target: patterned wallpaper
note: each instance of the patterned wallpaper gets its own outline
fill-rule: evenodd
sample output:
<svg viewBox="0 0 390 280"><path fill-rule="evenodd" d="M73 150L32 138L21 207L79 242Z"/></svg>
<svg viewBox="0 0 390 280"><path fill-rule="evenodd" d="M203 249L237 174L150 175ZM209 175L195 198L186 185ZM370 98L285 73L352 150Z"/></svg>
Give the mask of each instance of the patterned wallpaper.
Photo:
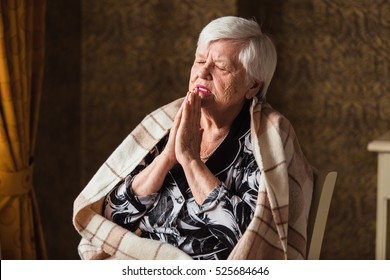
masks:
<svg viewBox="0 0 390 280"><path fill-rule="evenodd" d="M83 181L87 182L111 152L147 113L179 97L184 96L187 90L190 70L193 60L197 37L203 26L213 18L236 13L235 0L220 1L166 1L150 0L146 1L84 0L82 4L82 26L83 30L82 45L82 133Z"/></svg>
<svg viewBox="0 0 390 280"><path fill-rule="evenodd" d="M375 255L376 183L376 155L367 151L367 143L390 129L390 3L386 1L372 1L338 0L326 1L290 0L288 1L263 1L259 6L265 14L264 24L273 35L279 54L279 62L276 75L269 92L269 101L287 116L294 124L302 146L313 165L322 169L333 169L340 172L333 198L324 240L322 258L331 259L373 259Z"/></svg>

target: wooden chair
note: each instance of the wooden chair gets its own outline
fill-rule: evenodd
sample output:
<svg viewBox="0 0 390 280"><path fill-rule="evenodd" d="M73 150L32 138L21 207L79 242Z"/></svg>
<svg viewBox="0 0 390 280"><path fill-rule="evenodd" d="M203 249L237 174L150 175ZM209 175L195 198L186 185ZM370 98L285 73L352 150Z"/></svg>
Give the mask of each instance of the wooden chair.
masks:
<svg viewBox="0 0 390 280"><path fill-rule="evenodd" d="M307 234L307 260L318 260L320 256L323 239L324 234L329 210L337 176L337 172L333 171L327 172L322 172L314 169L314 186L310 211L309 216Z"/></svg>

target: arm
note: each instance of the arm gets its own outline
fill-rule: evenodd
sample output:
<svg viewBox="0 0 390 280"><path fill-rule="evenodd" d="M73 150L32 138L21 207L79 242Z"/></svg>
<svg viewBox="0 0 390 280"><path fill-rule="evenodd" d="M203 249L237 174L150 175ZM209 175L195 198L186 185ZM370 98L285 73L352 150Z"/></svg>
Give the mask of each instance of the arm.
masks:
<svg viewBox="0 0 390 280"><path fill-rule="evenodd" d="M135 177L132 183L132 190L136 196L145 196L157 193L160 189L167 174L174 164L170 161L168 157L163 154L161 154L156 157L154 161Z"/></svg>
<svg viewBox="0 0 390 280"><path fill-rule="evenodd" d="M116 186L106 197L103 206L103 213L106 218L125 228L129 229L130 231L134 231L137 229L138 225L137 221L142 217L158 198L158 194L156 194L145 196L136 196L133 192L131 186L134 178L132 175L128 175L125 180Z"/></svg>
<svg viewBox="0 0 390 280"><path fill-rule="evenodd" d="M178 112L176 116L172 127L170 131L168 141L164 149L161 154L156 157L155 160L136 176L132 185L132 189L135 195L142 196L146 196L155 193L159 191L163 183L164 179L169 171L177 162L175 151L175 143L177 131L181 120L183 104Z"/></svg>
<svg viewBox="0 0 390 280"><path fill-rule="evenodd" d="M191 160L186 163L182 164L183 168L186 178L196 202L200 205L202 205L211 192L217 187L221 184L220 180L215 176L211 172L203 162L199 159L200 160Z"/></svg>
<svg viewBox="0 0 390 280"><path fill-rule="evenodd" d="M210 232L220 240L224 242L227 247L233 247L249 225L253 217L257 199L260 179L260 172L254 159L246 166L240 167L240 178L231 181L232 185L229 187L222 183L210 193L201 206L198 216L204 223L209 228Z"/></svg>
<svg viewBox="0 0 390 280"><path fill-rule="evenodd" d="M103 216L128 229L134 231L136 226L134 223L139 220L158 198L158 193L152 193L148 195L138 195L133 192L133 183L136 178L147 170L150 165L157 160L159 156L160 144L153 149L131 173L107 194L103 206ZM161 144L161 147L164 143L164 140Z"/></svg>

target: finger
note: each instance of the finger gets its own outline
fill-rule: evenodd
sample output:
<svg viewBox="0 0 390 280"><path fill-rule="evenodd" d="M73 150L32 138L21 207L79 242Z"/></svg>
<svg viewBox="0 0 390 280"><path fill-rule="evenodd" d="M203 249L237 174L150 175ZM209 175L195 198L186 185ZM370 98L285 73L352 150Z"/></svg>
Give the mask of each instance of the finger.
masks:
<svg viewBox="0 0 390 280"><path fill-rule="evenodd" d="M174 119L171 129L170 128L172 134L176 135L178 129L182 120L183 113L183 109L186 103L186 98L181 105Z"/></svg>
<svg viewBox="0 0 390 280"><path fill-rule="evenodd" d="M200 103L200 98L198 94L199 93L193 93L190 95L192 95L190 107L190 125L195 129L199 129L200 125L200 116L201 112Z"/></svg>
<svg viewBox="0 0 390 280"><path fill-rule="evenodd" d="M177 124L176 132L177 130L176 137L176 141L182 142L181 141L181 139L186 136L186 131L188 131L188 118L190 114L188 112L190 104L190 92L188 92L185 101L183 104L182 109L180 113L180 120Z"/></svg>
<svg viewBox="0 0 390 280"><path fill-rule="evenodd" d="M201 99L199 95L199 93L194 94L196 95L195 105L196 111L196 119L198 123L199 127L200 125L201 109Z"/></svg>
<svg viewBox="0 0 390 280"><path fill-rule="evenodd" d="M188 97L188 101L183 108L183 113L181 126L184 128L192 134L194 135L198 135L198 131L200 127L200 98L197 93L191 92L189 92Z"/></svg>
<svg viewBox="0 0 390 280"><path fill-rule="evenodd" d="M184 108L186 105L188 101L189 95L190 92L188 91L179 109L175 118L180 119L182 118Z"/></svg>
<svg viewBox="0 0 390 280"><path fill-rule="evenodd" d="M188 120L191 115L191 111L194 100L193 102L193 94L190 90L187 94L186 101L183 107L183 118L185 121L189 121Z"/></svg>
<svg viewBox="0 0 390 280"><path fill-rule="evenodd" d="M183 112L182 108L180 108L175 117L174 122L172 126L172 129L170 130L174 130L176 132L179 126L182 119L182 112Z"/></svg>
<svg viewBox="0 0 390 280"><path fill-rule="evenodd" d="M186 101L184 103L186 104L190 102L190 99L191 91L188 91L187 93L184 101Z"/></svg>

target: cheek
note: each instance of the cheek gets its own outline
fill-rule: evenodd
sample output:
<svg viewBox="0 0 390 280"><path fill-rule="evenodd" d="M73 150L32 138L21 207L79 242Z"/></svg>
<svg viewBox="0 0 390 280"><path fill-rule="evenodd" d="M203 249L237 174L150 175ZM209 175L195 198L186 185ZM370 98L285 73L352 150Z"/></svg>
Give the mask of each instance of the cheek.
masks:
<svg viewBox="0 0 390 280"><path fill-rule="evenodd" d="M234 95L235 91L236 93L236 88L234 84L232 83L228 83L226 84L225 85L225 86L224 90L227 96L228 95Z"/></svg>
<svg viewBox="0 0 390 280"><path fill-rule="evenodd" d="M236 80L228 80L230 81L225 81L224 85L223 83L224 90L227 95L237 95L237 94L241 88L242 87L242 83L240 81Z"/></svg>
<svg viewBox="0 0 390 280"><path fill-rule="evenodd" d="M195 66L192 66L190 73L190 83L191 83L195 82L198 76L197 75L198 71Z"/></svg>
<svg viewBox="0 0 390 280"><path fill-rule="evenodd" d="M224 83L221 87L219 92L221 93L218 99L224 103L228 103L233 101L237 99L238 95L237 92L237 88L235 84L230 82L226 83Z"/></svg>
<svg viewBox="0 0 390 280"><path fill-rule="evenodd" d="M242 81L238 80L234 80L229 82L224 85L224 99L233 101L236 100L240 100L244 98L245 94L245 85Z"/></svg>

